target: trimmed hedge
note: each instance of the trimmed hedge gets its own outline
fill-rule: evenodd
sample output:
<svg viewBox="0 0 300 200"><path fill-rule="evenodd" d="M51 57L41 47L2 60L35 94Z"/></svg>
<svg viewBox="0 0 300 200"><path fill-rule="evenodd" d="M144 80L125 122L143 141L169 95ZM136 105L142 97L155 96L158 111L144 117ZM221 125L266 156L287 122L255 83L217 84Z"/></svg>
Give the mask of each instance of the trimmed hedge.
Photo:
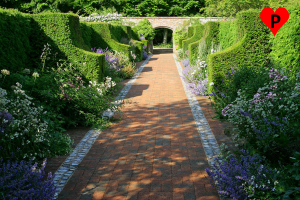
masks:
<svg viewBox="0 0 300 200"><path fill-rule="evenodd" d="M293 75L300 71L300 4L292 7L287 7L289 14L289 20L281 28L276 35L276 38L271 32L271 36L272 51L270 55L272 61L279 65L279 67L284 68L288 70L292 70Z"/></svg>
<svg viewBox="0 0 300 200"><path fill-rule="evenodd" d="M238 31L237 33L237 21L235 20L233 21L224 21L220 22L219 29L219 44L220 44L222 49L224 49L228 48L234 44L236 43Z"/></svg>
<svg viewBox="0 0 300 200"><path fill-rule="evenodd" d="M261 21L260 16L260 10L247 10L249 11L244 11L237 14L237 31L238 29L237 39L239 42L228 48L220 52L208 55L208 60L207 64L208 68L208 83L214 82L215 86L221 86L221 78L225 79L226 75L228 69L231 69L231 67L237 67L240 65L244 65L263 66L269 63L268 56L270 52L270 48L269 39L270 31L268 27ZM212 86L209 87L209 93L212 89Z"/></svg>
<svg viewBox="0 0 300 200"><path fill-rule="evenodd" d="M210 21L206 23L205 24L202 28L202 31L201 36L203 36L201 39L193 43L189 44L188 48L189 50L189 60L192 66L196 64L196 62L199 50L199 43L203 41L207 42L206 43L206 46L209 47L211 46L212 42L217 43L218 43L218 39L217 35L218 35L219 22L214 22Z"/></svg>
<svg viewBox="0 0 300 200"><path fill-rule="evenodd" d="M29 14L24 14L15 10L7 9L0 9L0 65L1 69L7 69L12 72L19 72L25 68L33 69L41 67L41 61L40 57L44 47L48 42L51 46L51 51L50 60L47 60L45 67L51 66L55 66L58 59L65 59L67 58L75 62L82 70L87 79L92 80L97 80L102 81L103 77L104 55L100 54L92 53L82 39L78 16L73 14L68 14L52 13L31 15ZM52 58L57 52L56 60Z"/></svg>
<svg viewBox="0 0 300 200"><path fill-rule="evenodd" d="M183 41L188 39L192 37L194 34L194 26L189 26L188 29L188 33L186 38L183 38L179 39L179 44L178 48L181 49L179 48L183 48Z"/></svg>
<svg viewBox="0 0 300 200"><path fill-rule="evenodd" d="M83 40L84 40L86 44L88 44L90 48L95 48L93 47L105 49L107 47L110 49L116 50L116 51L125 53L126 56L130 57L130 49L131 49L130 45L124 44L122 44L115 40L111 38L110 27L111 25L107 23L97 22L81 22L81 26L84 32L83 35Z"/></svg>
<svg viewBox="0 0 300 200"><path fill-rule="evenodd" d="M74 62L79 65L87 79L92 80L97 80L101 82L103 79L104 55L91 52L88 46L84 42L82 38L80 26L79 19L78 15L73 14L53 13L47 13L45 14L30 15L33 20L33 32L36 34L44 32L44 34L39 37L35 35L37 41L36 45L43 45L49 43L52 49L52 53L58 52L58 57L66 57Z"/></svg>
<svg viewBox="0 0 300 200"><path fill-rule="evenodd" d="M193 36L187 39L182 41L183 52L184 51L189 50L189 56L192 52L189 49L189 44L193 43L194 42L198 41L202 38L204 31L204 25L196 25L198 26L193 26L194 28L194 32ZM192 53L195 54L195 52Z"/></svg>
<svg viewBox="0 0 300 200"><path fill-rule="evenodd" d="M131 46L128 44L131 38L132 38L132 34L131 27L127 26L111 25L113 24L98 22L82 22L80 23L83 33L83 39L87 45L91 48L100 48L104 49L107 47L116 51L125 53L130 58L130 51L133 51L140 60L142 60L143 48L143 43L139 41L132 41L136 45Z"/></svg>
<svg viewBox="0 0 300 200"><path fill-rule="evenodd" d="M25 68L29 68L32 66L32 62L30 58L32 51L29 38L31 33L31 27L30 18L21 13L16 10L6 9L0 9L0 65L0 69L6 69L12 72L16 72Z"/></svg>

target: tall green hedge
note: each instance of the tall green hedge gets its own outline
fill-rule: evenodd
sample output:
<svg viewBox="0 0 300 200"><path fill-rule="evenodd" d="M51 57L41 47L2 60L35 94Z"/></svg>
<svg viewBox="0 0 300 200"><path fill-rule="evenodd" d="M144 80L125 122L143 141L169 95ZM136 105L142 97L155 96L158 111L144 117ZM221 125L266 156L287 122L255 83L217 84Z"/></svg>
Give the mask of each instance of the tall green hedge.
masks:
<svg viewBox="0 0 300 200"><path fill-rule="evenodd" d="M222 49L225 49L231 46L236 43L238 31L237 28L237 21L235 20L231 21L224 21L220 22L219 29L219 44L220 44Z"/></svg>
<svg viewBox="0 0 300 200"><path fill-rule="evenodd" d="M240 65L244 65L263 66L269 63L268 55L270 52L270 48L269 39L270 31L266 25L261 21L260 16L260 10L247 10L249 11L244 11L237 14L237 31L238 29L237 39L239 42L228 48L220 52L208 55L207 63L208 67L208 83L214 82L216 86L220 86L222 82L221 83L221 78L225 79L227 70L233 67L237 67ZM211 91L212 87L209 87L209 92Z"/></svg>
<svg viewBox="0 0 300 200"><path fill-rule="evenodd" d="M281 28L275 36L275 38L271 32L271 41L272 47L271 58L273 62L279 64L280 67L285 69L292 70L292 72L295 76L295 73L300 71L300 4L296 4L295 6L291 7L287 7L289 14L289 20Z"/></svg>
<svg viewBox="0 0 300 200"><path fill-rule="evenodd" d="M21 13L15 10L5 9L0 9L0 68L9 70L12 72L19 72L25 68L39 68L42 66L40 57L44 47L48 42L51 46L51 55L48 55L51 59L46 61L45 67L55 66L58 59L64 59L68 58L81 68L87 78L91 80L97 80L102 81L103 77L104 55L100 54L92 53L82 39L79 23L79 19L77 15L69 14L50 13L33 15ZM53 59L56 55L56 60Z"/></svg>
<svg viewBox="0 0 300 200"><path fill-rule="evenodd" d="M21 13L16 10L0 9L0 69L7 69L12 72L15 72L25 68L28 68L32 66L31 56L32 50L30 43L31 25L31 19L25 15Z"/></svg>
<svg viewBox="0 0 300 200"><path fill-rule="evenodd" d="M88 46L84 42L82 38L79 20L78 16L73 14L53 13L48 13L44 14L30 15L33 19L32 24L32 30L33 34L42 34L40 35L36 35L36 46L42 45L48 43L52 46L52 53L57 52L59 57L67 57L78 65L82 70L87 78L91 80L97 80L102 81L103 77L104 55L91 52Z"/></svg>
<svg viewBox="0 0 300 200"><path fill-rule="evenodd" d="M188 29L188 33L186 38L183 38L179 39L179 43L178 48L180 48L178 49L183 48L183 41L188 39L192 37L194 34L194 26L189 26Z"/></svg>
<svg viewBox="0 0 300 200"><path fill-rule="evenodd" d="M194 34L192 35L193 36L187 39L182 41L182 42L183 51L189 50L189 44L190 44L199 40L202 38L204 31L204 25L199 25L195 26L192 26L194 30ZM189 51L189 55L191 52L192 51ZM194 51L193 53L195 53Z"/></svg>
<svg viewBox="0 0 300 200"><path fill-rule="evenodd" d="M110 49L116 50L116 51L125 53L129 58L130 56L130 49L131 49L130 45L126 44L122 44L117 41L114 39L112 39L110 28L111 25L107 23L95 22L90 22L86 23L86 22L82 23L81 21L81 26L83 31L84 31L83 35L83 39L85 43L91 45L88 47L92 48L97 47L95 48L100 48L104 49L108 47Z"/></svg>
<svg viewBox="0 0 300 200"><path fill-rule="evenodd" d="M219 30L219 22L214 22L210 21L206 23L205 24L202 28L202 31L198 33L195 33L201 35L201 39L188 45L189 55L189 60L191 65L195 65L196 63L197 58L199 50L199 46L200 42L204 41L205 42L207 47L210 47L212 43L212 42L217 43L218 43L218 37L217 37Z"/></svg>
<svg viewBox="0 0 300 200"><path fill-rule="evenodd" d="M130 51L133 51L140 60L142 60L143 46L143 42L132 40L134 44L129 45L129 42L132 38L132 34L131 27L127 26L113 25L108 23L96 22L82 22L80 23L83 33L83 39L87 45L91 48L100 48L104 49L107 47L116 51L125 53L130 58Z"/></svg>

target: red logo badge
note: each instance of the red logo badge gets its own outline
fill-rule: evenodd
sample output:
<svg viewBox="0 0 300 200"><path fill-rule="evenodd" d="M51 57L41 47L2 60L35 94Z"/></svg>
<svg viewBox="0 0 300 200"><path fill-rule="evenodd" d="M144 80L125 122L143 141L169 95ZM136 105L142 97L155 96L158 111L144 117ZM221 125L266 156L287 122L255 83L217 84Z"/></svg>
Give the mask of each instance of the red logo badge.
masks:
<svg viewBox="0 0 300 200"><path fill-rule="evenodd" d="M274 35L275 36L279 29L286 23L289 18L289 14L287 10L285 8L281 7L279 8L274 12L272 8L268 7L266 7L261 11L260 16L261 20L267 25Z"/></svg>

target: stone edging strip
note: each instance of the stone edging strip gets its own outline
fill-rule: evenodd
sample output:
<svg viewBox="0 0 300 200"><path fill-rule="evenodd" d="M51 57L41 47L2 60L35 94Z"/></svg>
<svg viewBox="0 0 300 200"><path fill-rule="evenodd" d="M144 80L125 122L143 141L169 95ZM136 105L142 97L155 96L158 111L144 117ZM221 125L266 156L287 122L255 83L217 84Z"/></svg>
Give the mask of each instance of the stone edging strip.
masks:
<svg viewBox="0 0 300 200"><path fill-rule="evenodd" d="M62 164L56 172L55 171L54 183L56 187L55 199L57 198L59 194L63 189L66 184L71 177L78 166L90 149L101 132L101 130L93 129L89 131L88 131L84 138L80 141L76 147L70 155ZM125 97L128 92L138 76L139 76L143 69L150 59L152 55L150 55L144 62L128 83L126 84L113 103L114 104L116 105L120 104ZM103 113L103 117L105 118L109 118L113 116L114 112L110 110L108 110Z"/></svg>
<svg viewBox="0 0 300 200"><path fill-rule="evenodd" d="M177 60L177 58L175 54L173 54L180 77L188 100L195 120L198 131L201 138L202 144L204 148L209 165L211 166L214 164L213 159L217 155L221 153L219 147L219 146L212 131L211 130L209 125L195 96L195 95L190 92L187 85L184 81L182 77L183 76L182 72L182 68L180 64Z"/></svg>

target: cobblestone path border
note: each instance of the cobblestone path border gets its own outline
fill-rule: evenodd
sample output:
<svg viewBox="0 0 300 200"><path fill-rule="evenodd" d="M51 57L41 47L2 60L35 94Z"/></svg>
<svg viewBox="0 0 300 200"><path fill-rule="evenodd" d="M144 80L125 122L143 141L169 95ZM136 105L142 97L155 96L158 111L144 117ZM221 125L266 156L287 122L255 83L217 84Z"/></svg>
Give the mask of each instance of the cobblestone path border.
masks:
<svg viewBox="0 0 300 200"><path fill-rule="evenodd" d="M215 137L212 131L211 130L209 125L205 117L197 100L194 94L192 94L185 83L183 79L182 68L180 64L177 59L176 55L174 53L173 55L175 60L179 75L180 75L183 86L189 103L194 117L199 134L201 138L202 144L204 148L210 167L214 164L213 159L216 155L220 154L220 151L219 146Z"/></svg>
<svg viewBox="0 0 300 200"><path fill-rule="evenodd" d="M101 132L102 131L95 129L93 129L89 131L88 132L76 147L67 159L66 159L55 173L54 182L56 186L56 190L55 199L57 198L59 194L67 183L82 160L88 152ZM114 104L120 104L122 100L126 95L135 81L136 79L140 74L150 59L152 55L150 55L144 62L140 67L131 80L126 84L113 103ZM113 116L114 112L110 110L108 110L103 113L103 117L105 118L109 118Z"/></svg>

